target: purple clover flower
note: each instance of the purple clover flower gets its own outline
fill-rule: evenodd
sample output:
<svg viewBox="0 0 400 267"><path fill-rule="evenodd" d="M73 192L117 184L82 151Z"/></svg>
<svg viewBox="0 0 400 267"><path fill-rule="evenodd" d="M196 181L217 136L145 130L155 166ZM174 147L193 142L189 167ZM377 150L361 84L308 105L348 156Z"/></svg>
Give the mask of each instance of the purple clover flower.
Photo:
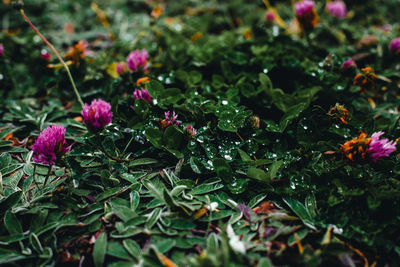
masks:
<svg viewBox="0 0 400 267"><path fill-rule="evenodd" d="M314 1L308 0L302 0L304 1L296 2L295 5L295 12L296 16L301 17L307 13L310 12L312 12L315 5Z"/></svg>
<svg viewBox="0 0 400 267"><path fill-rule="evenodd" d="M53 125L48 127L40 133L33 146L32 149L36 154L33 156L33 160L37 163L42 163L48 165L53 165L65 154L70 151L71 147L66 145L65 137L65 133L66 129L61 125Z"/></svg>
<svg viewBox="0 0 400 267"><path fill-rule="evenodd" d="M148 90L142 88L140 89L135 89L133 93L135 100L140 99L142 99L149 103L149 104L152 103L152 97L149 95Z"/></svg>
<svg viewBox="0 0 400 267"><path fill-rule="evenodd" d="M187 124L186 130L191 136L195 136L197 134L197 130L192 126L194 125L189 124L188 126Z"/></svg>
<svg viewBox="0 0 400 267"><path fill-rule="evenodd" d="M3 44L0 43L0 56L3 56L4 54L4 48Z"/></svg>
<svg viewBox="0 0 400 267"><path fill-rule="evenodd" d="M130 70L133 71L137 71L138 68L141 67L145 70L147 69L147 64L148 54L146 50L145 49L141 50L139 50L137 49L129 54L127 58L127 64Z"/></svg>
<svg viewBox="0 0 400 267"><path fill-rule="evenodd" d="M342 69L345 70L355 68L357 68L357 64L356 63L353 59L349 59L345 61L342 65Z"/></svg>
<svg viewBox="0 0 400 267"><path fill-rule="evenodd" d="M81 113L83 120L89 131L96 133L104 129L105 126L111 123L113 114L111 111L111 105L107 102L100 99L96 100L92 100L91 105L85 104Z"/></svg>
<svg viewBox="0 0 400 267"><path fill-rule="evenodd" d="M275 15L273 11L271 10L269 10L266 14L266 18L265 16L266 21L271 23L275 21L276 17L275 19Z"/></svg>
<svg viewBox="0 0 400 267"><path fill-rule="evenodd" d="M369 145L368 152L371 153L370 156L371 157L373 162L375 162L381 158L384 157L389 156L392 152L396 150L396 142L394 141L389 141L389 139L385 138L380 139L380 137L385 133L381 131L379 132L375 132L371 137L371 141Z"/></svg>
<svg viewBox="0 0 400 267"><path fill-rule="evenodd" d="M332 1L327 3L326 6L326 10L334 17L341 18L345 18L347 13L347 11L345 3L342 1L338 0L336 1Z"/></svg>
<svg viewBox="0 0 400 267"><path fill-rule="evenodd" d="M180 122L180 121L177 120L178 115L173 111L173 113L171 117L170 116L170 111L168 111L164 113L165 117L165 119L163 120L160 119L159 124L160 122L160 126L164 129L168 128L169 126L174 125L179 126Z"/></svg>
<svg viewBox="0 0 400 267"><path fill-rule="evenodd" d="M389 48L392 53L396 54L400 54L400 37L393 39L390 44L390 47Z"/></svg>

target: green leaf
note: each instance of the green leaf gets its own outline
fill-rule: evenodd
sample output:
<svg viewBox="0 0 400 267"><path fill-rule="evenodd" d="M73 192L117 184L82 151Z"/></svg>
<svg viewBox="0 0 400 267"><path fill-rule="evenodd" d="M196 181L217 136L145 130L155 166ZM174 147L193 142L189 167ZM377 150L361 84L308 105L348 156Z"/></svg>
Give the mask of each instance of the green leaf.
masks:
<svg viewBox="0 0 400 267"><path fill-rule="evenodd" d="M108 190L100 194L96 197L97 201L101 201L106 199L114 195L115 195L120 192L125 191L123 190L127 188L121 187L117 187L109 189Z"/></svg>
<svg viewBox="0 0 400 267"><path fill-rule="evenodd" d="M224 185L219 183L217 184L202 184L196 187L190 191L190 194L194 195L198 195L205 194L210 192L215 191L224 187Z"/></svg>
<svg viewBox="0 0 400 267"><path fill-rule="evenodd" d="M143 99L136 99L134 105L134 109L135 113L139 115L142 119L146 118L149 112L150 107L148 103Z"/></svg>
<svg viewBox="0 0 400 267"><path fill-rule="evenodd" d="M144 165L148 165L158 163L158 160L149 158L139 158L141 159L136 159L132 161L129 163L129 167Z"/></svg>
<svg viewBox="0 0 400 267"><path fill-rule="evenodd" d="M22 229L22 227L19 221L15 215L15 214L10 211L12 210L7 210L5 214L4 220L4 224L7 230L11 235L14 234L18 234L23 232Z"/></svg>
<svg viewBox="0 0 400 267"><path fill-rule="evenodd" d="M41 254L42 252L43 254L43 248L40 241L35 233L31 232L33 233L30 233L29 238L30 243L32 247L36 252Z"/></svg>
<svg viewBox="0 0 400 267"><path fill-rule="evenodd" d="M93 250L93 257L94 265L97 267L99 267L103 266L104 261L107 248L107 236L105 232L102 232L98 237L95 243Z"/></svg>
<svg viewBox="0 0 400 267"><path fill-rule="evenodd" d="M200 159L198 159L194 157L190 157L190 158L189 162L192 169L195 173L201 174L202 172L202 168L203 168L199 160Z"/></svg>
<svg viewBox="0 0 400 267"><path fill-rule="evenodd" d="M272 267L274 266L270 260L269 258L264 257L262 258L261 258L257 265L257 267Z"/></svg>
<svg viewBox="0 0 400 267"><path fill-rule="evenodd" d="M163 193L163 192L165 189L165 188L162 184L150 181L151 180L143 180L142 182L143 184L155 198L163 202L164 202Z"/></svg>
<svg viewBox="0 0 400 267"><path fill-rule="evenodd" d="M176 126L175 125L167 128L164 133L162 139L162 141L165 147L172 149L179 149L182 145L184 140L184 136L182 130L181 130Z"/></svg>
<svg viewBox="0 0 400 267"><path fill-rule="evenodd" d="M241 158L244 162L251 162L253 161L248 154L244 151L238 148L238 150L237 148L239 154Z"/></svg>
<svg viewBox="0 0 400 267"><path fill-rule="evenodd" d="M314 230L316 230L313 219L311 215L308 211L305 206L298 201L294 199L290 198L283 198L283 200L293 211L303 222L306 226Z"/></svg>
<svg viewBox="0 0 400 267"><path fill-rule="evenodd" d="M158 96L162 94L165 90L163 86L159 81L155 80L150 80L149 84L148 82L146 86L146 87L150 95L154 98L158 98Z"/></svg>
<svg viewBox="0 0 400 267"><path fill-rule="evenodd" d="M139 260L142 258L142 252L140 247L134 240L130 239L124 239L122 242L124 247L129 253L132 256L136 259Z"/></svg>
<svg viewBox="0 0 400 267"><path fill-rule="evenodd" d="M233 177L233 173L231 168L225 160L221 158L217 158L213 160L213 166L219 178L221 178L225 183L229 183L232 181Z"/></svg>
<svg viewBox="0 0 400 267"><path fill-rule="evenodd" d="M299 116L304 109L307 108L308 104L304 103L301 103L294 106L290 107L282 118L279 124L279 132L283 132L291 121Z"/></svg>
<svg viewBox="0 0 400 267"><path fill-rule="evenodd" d="M148 140L157 148L161 148L162 147L162 143L163 133L162 131L156 128L147 128L145 131L145 135Z"/></svg>
<svg viewBox="0 0 400 267"><path fill-rule="evenodd" d="M155 244L155 246L160 253L166 253L172 249L176 244L176 241L172 239L165 239Z"/></svg>
<svg viewBox="0 0 400 267"><path fill-rule="evenodd" d="M216 234L214 233L212 233L208 236L207 241L207 249L209 252L213 252L218 250L219 249L218 242L218 238Z"/></svg>
<svg viewBox="0 0 400 267"><path fill-rule="evenodd" d="M272 164L268 166L269 171L268 172L269 179L274 179L278 171L284 162L283 160L278 160L280 161L276 161L272 163Z"/></svg>
<svg viewBox="0 0 400 267"><path fill-rule="evenodd" d="M280 167L283 163L283 161L275 161L268 167L269 171L267 172L264 171L258 168L253 168L253 167L248 169L247 176L250 178L265 182L269 182L270 180L274 178Z"/></svg>
<svg viewBox="0 0 400 267"><path fill-rule="evenodd" d="M124 247L124 246L119 243L119 241L116 241L111 239L108 243L107 250L107 255L109 255L117 258L126 260L130 261L134 260L132 258L128 252ZM137 232L135 229L134 231L137 233Z"/></svg>
<svg viewBox="0 0 400 267"><path fill-rule="evenodd" d="M174 104L178 102L182 99L184 98L184 96L178 88L168 88L158 95L158 97L161 103L166 106Z"/></svg>
<svg viewBox="0 0 400 267"><path fill-rule="evenodd" d="M307 210L307 211L311 216L311 217L315 218L317 215L317 205L316 200L314 194L308 194L305 200L305 206Z"/></svg>
<svg viewBox="0 0 400 267"><path fill-rule="evenodd" d="M145 225L147 229L151 229L160 217L161 215L162 210L161 208L157 208L152 211L147 220Z"/></svg>
<svg viewBox="0 0 400 267"><path fill-rule="evenodd" d="M4 199L3 198L0 202L0 213L2 213L6 211L10 208L14 206L20 201L22 194L22 192L20 191L16 191Z"/></svg>
<svg viewBox="0 0 400 267"><path fill-rule="evenodd" d="M137 208L139 204L140 200L140 196L138 192L136 191L134 191L130 193L130 205L132 210L135 211Z"/></svg>
<svg viewBox="0 0 400 267"><path fill-rule="evenodd" d="M223 76L217 74L213 74L212 77L212 86L218 89L224 86L225 85Z"/></svg>
<svg viewBox="0 0 400 267"><path fill-rule="evenodd" d="M270 180L270 179L267 173L264 171L260 169L256 168L249 168L248 173L247 171L247 176L250 178L265 182L269 182Z"/></svg>

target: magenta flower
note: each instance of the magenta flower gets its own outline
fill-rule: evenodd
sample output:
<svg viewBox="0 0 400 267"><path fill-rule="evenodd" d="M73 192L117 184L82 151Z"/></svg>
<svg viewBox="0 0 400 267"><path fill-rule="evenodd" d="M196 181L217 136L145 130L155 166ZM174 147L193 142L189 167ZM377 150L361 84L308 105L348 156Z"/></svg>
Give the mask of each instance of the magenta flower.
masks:
<svg viewBox="0 0 400 267"><path fill-rule="evenodd" d="M123 62L118 62L116 65L116 72L120 75L122 75L128 72L128 68L127 63Z"/></svg>
<svg viewBox="0 0 400 267"><path fill-rule="evenodd" d="M138 68L141 67L145 70L147 69L147 64L148 54L146 50L145 49L141 50L139 50L137 49L129 54L127 60L127 64L130 70L133 71L137 71Z"/></svg>
<svg viewBox="0 0 400 267"><path fill-rule="evenodd" d="M91 105L85 104L81 113L83 120L89 131L96 133L104 129L105 126L111 123L113 115L111 111L111 105L107 102L100 99L96 100L92 100Z"/></svg>
<svg viewBox="0 0 400 267"><path fill-rule="evenodd" d="M357 66L356 62L352 59L349 59L345 61L342 65L342 70L352 69L357 68Z"/></svg>
<svg viewBox="0 0 400 267"><path fill-rule="evenodd" d="M371 141L369 145L368 152L371 153L370 156L371 157L373 162L375 162L381 158L384 157L389 156L392 152L396 150L396 142L394 141L388 141L390 140L386 138L380 139L380 137L385 133L381 131L379 132L375 132L371 137Z"/></svg>
<svg viewBox="0 0 400 267"><path fill-rule="evenodd" d="M271 10L269 10L266 14L266 18L265 16L266 21L270 23L274 22L276 18L275 19L275 15L273 11Z"/></svg>
<svg viewBox="0 0 400 267"><path fill-rule="evenodd" d="M315 5L315 4L313 1L309 0L302 0L304 1L296 2L295 5L295 12L296 16L301 17L307 13L312 12Z"/></svg>
<svg viewBox="0 0 400 267"><path fill-rule="evenodd" d="M400 54L400 37L393 39L390 44L390 47L389 48L392 53L396 54Z"/></svg>
<svg viewBox="0 0 400 267"><path fill-rule="evenodd" d="M32 149L36 154L33 156L33 160L38 163L42 163L48 165L53 165L65 154L70 151L71 147L66 145L65 137L65 133L66 129L60 125L53 125L48 127L40 133L33 146Z"/></svg>
<svg viewBox="0 0 400 267"><path fill-rule="evenodd" d="M149 95L148 90L142 88L140 89L135 89L133 93L135 100L139 99L143 99L150 104L151 102L152 104L152 97Z"/></svg>
<svg viewBox="0 0 400 267"><path fill-rule="evenodd" d="M189 124L188 126L187 124L186 130L191 136L195 136L197 134L197 130L192 126L194 125Z"/></svg>
<svg viewBox="0 0 400 267"><path fill-rule="evenodd" d="M336 1L332 1L327 3L326 5L326 9L333 17L342 18L346 17L347 11L345 3L342 1L338 0Z"/></svg>
<svg viewBox="0 0 400 267"><path fill-rule="evenodd" d="M51 60L51 54L45 49L44 48L41 52L41 55L42 59L49 60Z"/></svg>
<svg viewBox="0 0 400 267"><path fill-rule="evenodd" d="M0 43L0 56L3 56L4 54L4 48L3 44Z"/></svg>
<svg viewBox="0 0 400 267"><path fill-rule="evenodd" d="M178 115L173 111L173 113L171 117L170 116L170 111L168 111L164 113L165 117L165 119L163 120L160 119L159 121L160 125L163 129L165 129L170 126L173 125L174 125L178 126L180 123L181 122L177 120Z"/></svg>

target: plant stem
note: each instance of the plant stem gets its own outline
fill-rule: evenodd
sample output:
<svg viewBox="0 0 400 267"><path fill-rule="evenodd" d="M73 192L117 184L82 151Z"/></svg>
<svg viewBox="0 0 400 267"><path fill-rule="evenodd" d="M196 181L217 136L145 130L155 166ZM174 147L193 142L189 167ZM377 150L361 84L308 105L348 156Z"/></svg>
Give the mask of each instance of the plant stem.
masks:
<svg viewBox="0 0 400 267"><path fill-rule="evenodd" d="M97 138L100 148L105 155L111 159L118 162L129 162L133 160L134 159L130 159L118 158L114 156L107 152L102 143L100 139L100 137L101 136L97 135L98 138Z"/></svg>
<svg viewBox="0 0 400 267"><path fill-rule="evenodd" d="M44 189L46 185L52 169L52 165L51 165L48 167L48 171L46 176L45 179L43 186Z"/></svg>
<svg viewBox="0 0 400 267"><path fill-rule="evenodd" d="M123 154L125 154L126 151L129 146L133 140L134 138L134 136L132 136L125 147L122 153Z"/></svg>
<svg viewBox="0 0 400 267"><path fill-rule="evenodd" d="M21 14L25 20L35 32L51 50L56 56L59 60L65 69L67 73L78 101L81 105L83 108L84 104L78 91L74 81L67 64L65 62L54 47L39 31L32 23L29 19L25 14L23 9L19 9Z"/></svg>

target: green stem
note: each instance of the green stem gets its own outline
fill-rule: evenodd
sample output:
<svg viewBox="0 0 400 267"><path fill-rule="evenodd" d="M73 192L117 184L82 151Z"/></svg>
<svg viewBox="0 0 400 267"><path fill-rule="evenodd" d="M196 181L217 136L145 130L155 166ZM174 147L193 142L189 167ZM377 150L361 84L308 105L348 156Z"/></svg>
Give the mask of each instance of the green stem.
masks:
<svg viewBox="0 0 400 267"><path fill-rule="evenodd" d="M309 36L309 32L307 31L304 32L306 40L306 41L310 49L311 48L313 47L313 46L311 42L311 40Z"/></svg>
<svg viewBox="0 0 400 267"><path fill-rule="evenodd" d="M32 23L29 19L25 14L23 9L19 9L21 14L25 20L35 32L42 40L51 50L56 56L59 60L65 69L68 75L70 81L72 85L74 92L75 93L79 103L80 103L83 108L84 104L78 91L74 81L67 64L65 62L54 47L39 31Z"/></svg>
<svg viewBox="0 0 400 267"><path fill-rule="evenodd" d="M133 140L134 138L134 136L132 136L125 147L122 153L124 155L127 149Z"/></svg>
<svg viewBox="0 0 400 267"><path fill-rule="evenodd" d="M43 183L43 187L44 189L46 185L52 169L52 168L51 164L48 168L48 172L45 178L44 185Z"/></svg>

